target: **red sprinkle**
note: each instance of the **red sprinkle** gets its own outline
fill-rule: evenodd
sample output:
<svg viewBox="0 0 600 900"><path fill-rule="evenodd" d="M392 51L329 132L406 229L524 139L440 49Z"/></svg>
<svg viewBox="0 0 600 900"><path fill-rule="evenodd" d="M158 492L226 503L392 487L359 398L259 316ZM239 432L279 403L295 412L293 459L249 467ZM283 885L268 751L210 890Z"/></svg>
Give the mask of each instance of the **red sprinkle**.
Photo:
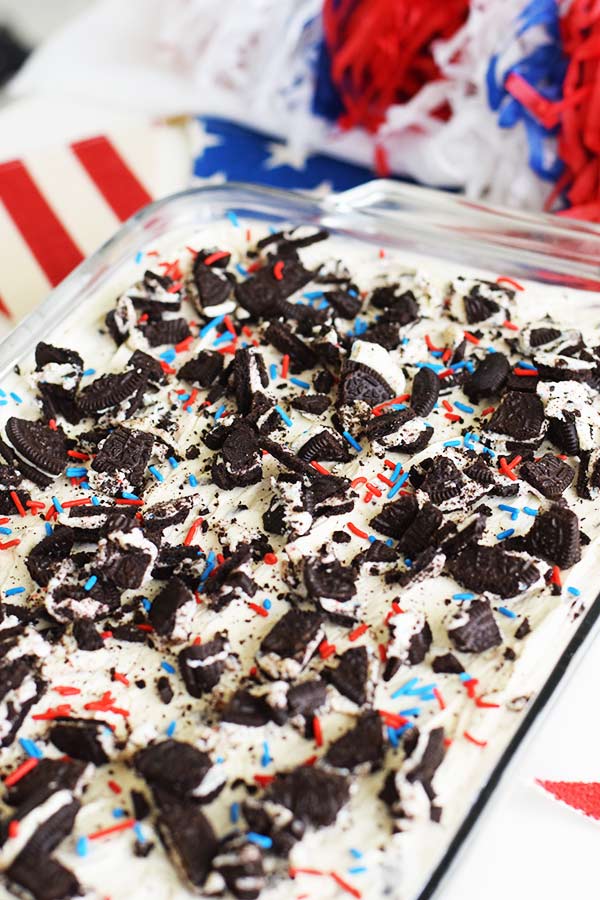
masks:
<svg viewBox="0 0 600 900"><path fill-rule="evenodd" d="M112 780L107 781L108 786L112 792L118 795L122 793L122 789L119 784Z"/></svg>
<svg viewBox="0 0 600 900"><path fill-rule="evenodd" d="M479 344L480 340L480 339L476 337L476 336L469 332L465 331L464 334L464 339L473 344Z"/></svg>
<svg viewBox="0 0 600 900"><path fill-rule="evenodd" d="M432 342L431 339L427 333L424 337L425 342L427 347L429 351L441 351L443 348L435 346Z"/></svg>
<svg viewBox="0 0 600 900"><path fill-rule="evenodd" d="M399 404L404 402L410 398L410 394L406 393L406 394L399 396L393 398L385 401L373 407L372 412L377 415L378 412L391 405Z"/></svg>
<svg viewBox="0 0 600 900"><path fill-rule="evenodd" d="M310 464L321 474L331 476L331 472L328 470L321 464L314 460Z"/></svg>
<svg viewBox="0 0 600 900"><path fill-rule="evenodd" d="M69 686L56 686L52 689L58 693L62 696L73 696L78 695L81 693L80 689L75 687Z"/></svg>
<svg viewBox="0 0 600 900"><path fill-rule="evenodd" d="M337 883L339 887L359 900L362 896L361 892L353 886L347 882L339 875L333 871L329 873L332 879Z"/></svg>
<svg viewBox="0 0 600 900"><path fill-rule="evenodd" d="M285 354L282 358L281 369L281 378L287 378L288 376L290 359L289 354Z"/></svg>
<svg viewBox="0 0 600 900"><path fill-rule="evenodd" d="M5 543L0 543L0 550L6 550L19 545L22 541L20 539L16 539Z"/></svg>
<svg viewBox="0 0 600 900"><path fill-rule="evenodd" d="M449 412L453 412L453 408L451 404L448 400L444 399L443 401L442 399L442 404L447 411Z"/></svg>
<svg viewBox="0 0 600 900"><path fill-rule="evenodd" d="M393 482L384 475L382 474L377 474L377 478L385 484L390 487L394 486L393 485Z"/></svg>
<svg viewBox="0 0 600 900"><path fill-rule="evenodd" d="M491 414L495 412L495 407L491 406L482 410L481 415L483 416Z"/></svg>
<svg viewBox="0 0 600 900"><path fill-rule="evenodd" d="M143 631L149 633L154 631L152 630L154 630L152 625L148 624L141 623L136 626L138 630Z"/></svg>
<svg viewBox="0 0 600 900"><path fill-rule="evenodd" d="M517 376L526 377L538 376L539 372L537 369L532 369L517 367L513 370L513 374Z"/></svg>
<svg viewBox="0 0 600 900"><path fill-rule="evenodd" d="M112 677L113 681L119 682L123 684L128 687L130 683L128 679L125 675L121 673L114 669Z"/></svg>
<svg viewBox="0 0 600 900"><path fill-rule="evenodd" d="M366 632L369 626L365 623L361 623L348 635L348 639L352 642L356 640Z"/></svg>
<svg viewBox="0 0 600 900"><path fill-rule="evenodd" d="M319 646L318 650L321 658L326 659L332 655L336 653L336 648L335 644L329 644L325 638Z"/></svg>
<svg viewBox="0 0 600 900"><path fill-rule="evenodd" d="M378 645L378 651L380 659L381 662L385 663L387 660L387 649L385 644L381 643L379 644Z"/></svg>
<svg viewBox="0 0 600 900"><path fill-rule="evenodd" d="M21 517L26 517L26 511L16 491L10 491L10 496L15 506Z"/></svg>
<svg viewBox="0 0 600 900"><path fill-rule="evenodd" d="M348 529L356 536L361 538L368 539L368 534L360 529L351 522L346 523Z"/></svg>
<svg viewBox="0 0 600 900"><path fill-rule="evenodd" d="M509 329L514 331L518 331L519 327L515 324L509 320L507 319L502 323L503 327L505 327Z"/></svg>
<svg viewBox="0 0 600 900"><path fill-rule="evenodd" d="M483 700L481 696L475 698L475 706L482 708L500 708L500 705L496 703L491 703Z"/></svg>
<svg viewBox="0 0 600 900"><path fill-rule="evenodd" d="M87 454L79 451L73 450L68 450L67 453L70 457L84 461L88 461L91 457Z"/></svg>
<svg viewBox="0 0 600 900"><path fill-rule="evenodd" d="M247 602L247 606L251 609L257 614L263 617L268 617L268 610L258 604L256 604L253 602Z"/></svg>
<svg viewBox="0 0 600 900"><path fill-rule="evenodd" d="M560 568L556 565L554 565L551 572L550 581L553 584L559 587L562 587L561 572Z"/></svg>
<svg viewBox="0 0 600 900"><path fill-rule="evenodd" d="M91 498L87 497L86 498L82 498L74 500L66 501L62 503L63 508L69 508L73 507L86 505L90 505L92 502Z"/></svg>
<svg viewBox="0 0 600 900"><path fill-rule="evenodd" d="M8 825L8 838L16 838L19 832L20 823L18 819L12 819Z"/></svg>
<svg viewBox="0 0 600 900"><path fill-rule="evenodd" d="M136 500L124 498L120 498L115 500L115 505L121 505L140 506L145 502L141 499Z"/></svg>
<svg viewBox="0 0 600 900"><path fill-rule="evenodd" d="M312 725L313 723L313 731L316 744L320 748L323 744L323 740L322 729L320 721L317 716L313 716Z"/></svg>
<svg viewBox="0 0 600 900"><path fill-rule="evenodd" d="M119 823L88 835L88 840L94 840L120 832L132 828L136 822L135 818L129 818Z"/></svg>
<svg viewBox="0 0 600 900"><path fill-rule="evenodd" d="M488 742L479 740L473 737L468 731L464 731L463 735L465 739L466 739L475 745L482 748L486 746Z"/></svg>
<svg viewBox="0 0 600 900"><path fill-rule="evenodd" d="M31 757L22 763L11 773L5 777L4 782L5 787L11 787L19 781L26 775L35 768L38 763L38 759Z"/></svg>
<svg viewBox="0 0 600 900"><path fill-rule="evenodd" d="M274 565L278 562L278 558L276 554L271 552L266 552L263 557L263 562L268 565Z"/></svg>
<svg viewBox="0 0 600 900"><path fill-rule="evenodd" d="M177 353L185 351L189 349L190 345L194 339L192 335L190 335L184 339L177 344L176 344L174 348Z"/></svg>
<svg viewBox="0 0 600 900"><path fill-rule="evenodd" d="M504 458L501 458L499 466L501 473L508 477L514 481L518 480L517 476L512 470L509 466Z"/></svg>
<svg viewBox="0 0 600 900"><path fill-rule="evenodd" d="M447 707L442 696L438 688L434 688L433 691L435 697L441 710L443 710Z"/></svg>
<svg viewBox="0 0 600 900"><path fill-rule="evenodd" d="M216 262L229 256L230 254L226 251L217 251L211 254L210 254L203 259L205 265L209 266Z"/></svg>
<svg viewBox="0 0 600 900"><path fill-rule="evenodd" d="M184 540L184 545L189 546L192 542L194 540L197 529L202 525L203 519L200 517L195 520L192 524Z"/></svg>
<svg viewBox="0 0 600 900"><path fill-rule="evenodd" d="M461 420L461 416L457 414L453 413L445 413L445 418L453 422L456 422Z"/></svg>
<svg viewBox="0 0 600 900"><path fill-rule="evenodd" d="M38 721L52 720L59 717L68 717L71 712L71 704L61 704L55 707L50 708L44 712L33 715L31 719Z"/></svg>
<svg viewBox="0 0 600 900"><path fill-rule="evenodd" d="M57 424L55 419L51 418L48 422L48 425L51 430L56 431L57 429Z"/></svg>
<svg viewBox="0 0 600 900"><path fill-rule="evenodd" d="M505 283L513 287L519 291L524 291L525 289L521 284L514 280L506 276L502 276L496 279L496 284L501 284Z"/></svg>
<svg viewBox="0 0 600 900"><path fill-rule="evenodd" d="M256 774L252 777L254 777L254 781L262 787L265 787L272 783L274 779L273 775L260 774Z"/></svg>
<svg viewBox="0 0 600 900"><path fill-rule="evenodd" d="M276 280L280 281L283 280L284 261L280 260L273 265L273 274Z"/></svg>
<svg viewBox="0 0 600 900"><path fill-rule="evenodd" d="M396 729L401 727L408 723L408 719L398 714L384 710L378 710L379 714L383 720L386 726Z"/></svg>

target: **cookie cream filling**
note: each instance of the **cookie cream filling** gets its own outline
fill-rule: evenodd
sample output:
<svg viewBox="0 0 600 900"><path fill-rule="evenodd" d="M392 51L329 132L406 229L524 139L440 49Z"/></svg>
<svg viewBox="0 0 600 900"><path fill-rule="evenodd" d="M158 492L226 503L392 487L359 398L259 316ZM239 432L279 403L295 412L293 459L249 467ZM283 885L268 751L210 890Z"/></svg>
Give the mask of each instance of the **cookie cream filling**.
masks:
<svg viewBox="0 0 600 900"><path fill-rule="evenodd" d="M22 631L10 661L33 654L45 687L4 752L3 776L25 761L22 737L50 760L63 756L51 739L53 716L104 721L97 738L110 762L94 767L72 832L55 851L88 895L123 900L215 896L289 900L303 894L338 900L347 894L331 871L366 900L415 900L596 593L599 514L594 474L600 450L599 319L590 297L573 290L525 283L521 292L495 283L499 273L478 273L447 263L340 237L307 243L319 233L311 226L272 236L262 222L223 223L189 236L182 248L165 239L131 262L89 303L46 338L54 346L77 350L85 363L80 384L52 363L36 374L33 356L5 376L2 388L23 398L1 409L0 420L54 421L67 437L63 473L45 490L9 471L1 484L14 484L26 515L21 515L7 486L0 494L12 531L0 553L1 589L26 588L9 600L34 618L26 625L11 613L2 624ZM174 792L167 799L135 773L136 752L168 740L206 749L211 762L198 790L206 823ZM429 445L412 454L395 451L393 440L369 441L366 428L387 403L407 393L424 365L439 378L439 395L426 415L413 418L399 429L406 445L433 428ZM120 394L106 388L93 413L74 424L41 404L54 385L81 394L107 372L117 377ZM231 282L231 295L217 306L202 305L194 280L195 255L188 249L231 255L218 277ZM327 680L327 672L347 650L367 648L365 703L356 704ZM519 476L522 465L546 454L563 457L574 476L554 500ZM518 409L529 410L528 393L540 398L544 419L530 449L515 434L520 416L500 416L501 431L487 426L510 392ZM157 636L150 625L153 600L175 576L194 597L174 610L172 631ZM322 616L315 633L284 635L280 654L259 649L275 625L294 608ZM305 585L306 567L331 558L352 576L355 592L345 601L325 584ZM124 458L98 473L93 461L119 426L153 437L143 445L134 437ZM295 451L326 427L349 450L344 459L303 461ZM192 340L150 347L144 328L184 317ZM582 456L555 447L547 420L563 419L573 412ZM204 352L223 358L208 388L178 373ZM250 348L245 413L239 413L233 361L237 350ZM138 393L128 393L121 380L136 349L151 374ZM115 540L125 584L116 591L97 549ZM507 372L490 387L478 370L492 349L507 359ZM144 510L182 498L190 505L164 526ZM78 854L79 839L139 817L139 830L119 829ZM256 484L243 484L246 425L254 436ZM329 397L324 413L302 412L292 401L315 393ZM179 655L227 634L227 645L203 658ZM46 523L56 531L50 551L33 567L29 555L47 534ZM266 528L265 514L273 502L282 504L283 532ZM340 311L361 300L359 312L346 319L326 296L335 290ZM272 321L289 326L273 346L265 336ZM341 775L349 793L339 799L332 783L316 780ZM294 688L313 683L319 688L292 706ZM37 698L32 676L14 706ZM288 776L307 772L305 790L295 794ZM443 458L459 474L430 475ZM387 802L383 788L390 775L399 798ZM474 547L494 551L484 572ZM541 368L535 390L521 365ZM213 847L201 872L190 867L208 846ZM149 813L132 804L131 789L144 795ZM222 465L226 487L215 485L213 468ZM133 528L111 523L113 516L130 516ZM390 659L399 664L388 682L382 677ZM360 850L362 872L354 871L352 850ZM241 556L231 571L222 568L235 552ZM542 327L559 332L542 345ZM112 333L105 319L117 300ZM135 556L147 558L140 578ZM41 804L34 829L46 819ZM565 519L562 503L578 520Z"/></svg>

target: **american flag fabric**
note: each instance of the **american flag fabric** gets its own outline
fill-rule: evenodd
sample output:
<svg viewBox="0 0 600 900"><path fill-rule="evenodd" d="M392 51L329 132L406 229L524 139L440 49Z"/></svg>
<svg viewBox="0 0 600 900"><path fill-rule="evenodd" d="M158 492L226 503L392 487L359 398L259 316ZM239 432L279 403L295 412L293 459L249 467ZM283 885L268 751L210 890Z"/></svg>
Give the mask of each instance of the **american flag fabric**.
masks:
<svg viewBox="0 0 600 900"><path fill-rule="evenodd" d="M0 333L6 333L29 312L85 258L114 233L122 222L158 196L185 186L185 178L165 179L163 165L169 166L169 159L161 160L161 132L167 125L151 123L88 138L0 163Z"/></svg>

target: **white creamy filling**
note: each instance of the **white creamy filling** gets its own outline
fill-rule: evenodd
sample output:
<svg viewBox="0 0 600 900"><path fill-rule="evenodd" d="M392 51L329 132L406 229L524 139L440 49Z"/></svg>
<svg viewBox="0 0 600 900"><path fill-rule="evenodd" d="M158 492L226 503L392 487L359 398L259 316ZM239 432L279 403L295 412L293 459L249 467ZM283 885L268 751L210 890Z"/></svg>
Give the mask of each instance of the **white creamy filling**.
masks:
<svg viewBox="0 0 600 900"><path fill-rule="evenodd" d="M10 732L14 722L14 718L20 714L23 707L27 702L37 695L37 687L33 676L29 676L17 687L12 689L6 693L0 702L0 739L5 738Z"/></svg>
<svg viewBox="0 0 600 900"><path fill-rule="evenodd" d="M24 818L20 820L17 834L13 837L9 837L0 849L0 869L5 870L11 865L41 825L64 807L72 804L72 796L69 790L59 790L50 795L43 803L36 807Z"/></svg>

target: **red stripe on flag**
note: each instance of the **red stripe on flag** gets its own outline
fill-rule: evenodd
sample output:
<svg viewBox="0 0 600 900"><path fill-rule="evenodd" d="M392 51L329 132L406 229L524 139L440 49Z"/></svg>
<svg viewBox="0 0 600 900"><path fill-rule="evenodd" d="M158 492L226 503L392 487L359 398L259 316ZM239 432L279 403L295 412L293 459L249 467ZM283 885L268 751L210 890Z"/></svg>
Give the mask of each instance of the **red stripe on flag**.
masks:
<svg viewBox="0 0 600 900"><path fill-rule="evenodd" d="M71 144L71 148L78 159L120 221L124 221L141 208L151 202L152 198L111 142L106 137L100 136Z"/></svg>
<svg viewBox="0 0 600 900"><path fill-rule="evenodd" d="M51 207L22 162L16 160L0 165L0 198L16 226L52 285L56 285L72 271L83 259L83 255Z"/></svg>
<svg viewBox="0 0 600 900"><path fill-rule="evenodd" d="M12 312L0 295L0 313L4 315L8 318L12 318L13 316Z"/></svg>

